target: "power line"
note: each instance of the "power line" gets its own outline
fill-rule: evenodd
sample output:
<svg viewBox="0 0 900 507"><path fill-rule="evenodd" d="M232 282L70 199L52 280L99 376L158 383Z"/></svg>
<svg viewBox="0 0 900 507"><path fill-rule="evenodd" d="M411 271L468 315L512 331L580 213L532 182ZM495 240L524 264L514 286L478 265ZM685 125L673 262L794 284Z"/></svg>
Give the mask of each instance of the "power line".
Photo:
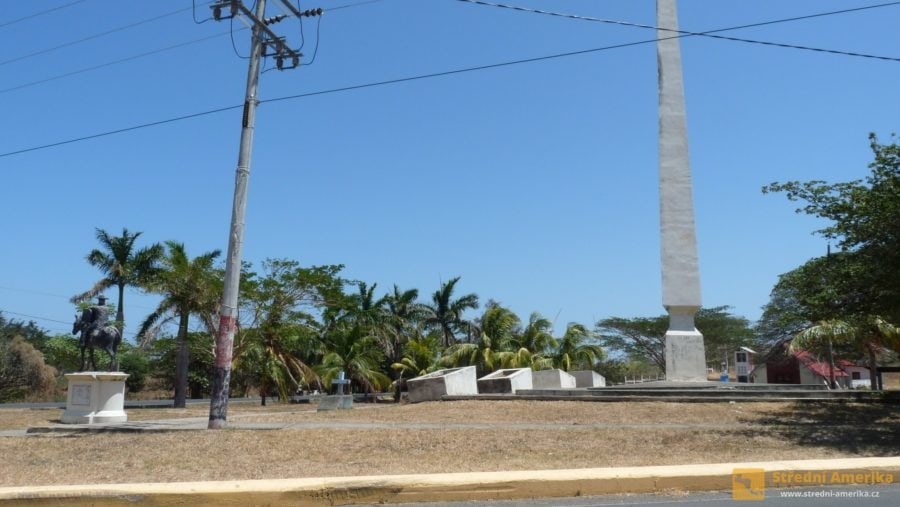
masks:
<svg viewBox="0 0 900 507"><path fill-rule="evenodd" d="M661 39L655 38L595 48L567 52L457 69L348 86L261 100L260 103L285 101L388 85L425 79L447 76L528 63L533 63L566 57L582 55L658 42L660 40L691 36L686 34L680 34L675 36ZM236 109L243 108L243 104L238 104L137 125L22 149L8 152L0 153L1 158L113 135L218 113ZM828 12L815 15L771 21L749 25L714 30L703 33L721 32L766 24L781 23L801 19L830 15ZM846 11L835 11L835 15Z"/></svg>
<svg viewBox="0 0 900 507"><path fill-rule="evenodd" d="M69 300L71 296L66 296L58 294L51 293L17 288L4 286L0 286L0 290L29 294L45 296L49 296ZM139 305L129 304L128 307L131 308L136 308L150 310L154 309L148 307ZM143 294L138 291L129 291L129 293L134 294Z"/></svg>
<svg viewBox="0 0 900 507"><path fill-rule="evenodd" d="M142 58L156 54L190 45L205 41L228 34L230 32L222 32L212 35L180 43L112 61L81 69L30 82L4 89L0 89L0 94L3 94L48 82L65 78L122 63Z"/></svg>
<svg viewBox="0 0 900 507"><path fill-rule="evenodd" d="M900 1L879 4L810 15L788 18L781 20L750 24L732 28L701 32L695 32L658 27L650 25L556 12L505 4L494 3L481 0L456 0L461 2L484 6L496 7L518 11L552 16L564 18L656 30L681 34L682 37L699 36L723 40L784 48L818 52L865 58L900 62L900 58L837 50L797 45L718 35L713 35L718 32L748 28L801 20L860 11L884 7L900 5Z"/></svg>
<svg viewBox="0 0 900 507"><path fill-rule="evenodd" d="M0 94L3 94L41 84L123 63L194 44L225 35L233 35L233 32L247 30L247 27L240 27L232 31L222 32L205 37L184 42L96 65L72 71L0 90ZM81 43L159 19L193 9L193 7L189 7L151 18L82 39L44 50L0 62L0 66L17 61ZM327 9L327 11L331 11L356 7L379 2L384 0L369 0L360 2L342 5ZM237 55L243 58L238 52L232 38L232 45ZM212 2L204 2L208 4Z"/></svg>
<svg viewBox="0 0 900 507"><path fill-rule="evenodd" d="M213 114L230 110L243 108L243 104L240 104L181 116L153 122L146 123L114 130L80 137L48 144L0 154L0 158L8 156L40 150L88 140L132 131L184 120Z"/></svg>
<svg viewBox="0 0 900 507"><path fill-rule="evenodd" d="M16 312L5 309L0 309L0 313L6 313L23 317L45 321L63 324L72 324L69 322L67 322L49 318L21 313Z"/></svg>
<svg viewBox="0 0 900 507"><path fill-rule="evenodd" d="M166 13L153 17L135 22L92 35L55 46L6 60L0 61L1 66L36 56L43 55L61 49L77 45L92 40L140 26L154 21L185 12L192 8L185 8Z"/></svg>
<svg viewBox="0 0 900 507"><path fill-rule="evenodd" d="M0 309L0 313L5 313L22 317L43 321L69 325L73 323L50 318L46 317L38 316L16 312L5 309ZM137 336L137 333L128 331L123 333L129 335L133 338ZM60 331L57 327L55 330Z"/></svg>
<svg viewBox="0 0 900 507"><path fill-rule="evenodd" d="M75 1L29 15L19 18L0 24L0 29L8 26L53 12L82 3L87 0L75 0Z"/></svg>

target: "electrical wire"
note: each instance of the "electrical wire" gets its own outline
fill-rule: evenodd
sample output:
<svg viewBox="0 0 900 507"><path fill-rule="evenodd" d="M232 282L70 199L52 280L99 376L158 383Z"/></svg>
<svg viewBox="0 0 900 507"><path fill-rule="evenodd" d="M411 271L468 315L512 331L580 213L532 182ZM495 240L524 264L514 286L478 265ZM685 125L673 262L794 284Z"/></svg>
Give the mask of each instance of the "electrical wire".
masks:
<svg viewBox="0 0 900 507"><path fill-rule="evenodd" d="M219 36L228 35L232 36L232 47L238 57L246 59L247 57L240 55L233 38L233 33L247 30L247 27L240 27L236 30L232 30L162 48L104 63L30 82L4 89L0 89L0 94L11 92L52 81L88 72L153 55L208 40ZM30 57L39 55L74 45L130 28L174 14L184 12L192 8L183 9L138 22L72 42L5 61L0 61L0 66ZM379 2L384 0L369 0L362 2L343 5L328 9L330 11L360 6ZM205 2L208 4L213 2Z"/></svg>
<svg viewBox="0 0 900 507"><path fill-rule="evenodd" d="M481 0L455 0L460 2L483 6L495 7L530 13L546 15L564 18L656 30L666 32L679 33L682 37L699 36L723 40L792 49L818 52L848 56L900 62L900 58L845 51L773 42L719 35L714 34L719 32L762 26L789 21L805 20L829 15L842 14L884 7L900 5L900 1L879 4L791 18L781 20L744 25L739 27L701 32L695 32L665 28L635 23L562 13L505 4L494 3Z"/></svg>
<svg viewBox="0 0 900 507"><path fill-rule="evenodd" d="M22 317L43 321L56 323L61 324L70 325L74 322L68 322L50 318L46 317L38 316L16 312L5 309L0 309L0 314L5 313ZM135 338L138 334L134 332L127 331L123 334L130 335L131 338ZM56 328L57 331L63 331Z"/></svg>
<svg viewBox="0 0 900 507"><path fill-rule="evenodd" d="M679 35L660 39L656 38L588 49L567 52L457 69L348 86L261 100L259 104L299 99L321 95L337 93L433 78L536 62L600 52L658 42L662 40L685 37L688 35ZM128 132L242 108L244 104L239 104L127 127L12 151L0 153L0 158L7 157L79 142ZM781 23L810 17L794 18L765 22L765 24ZM708 32L719 32L744 28L745 26L725 28ZM813 16L824 16L829 14L823 13ZM844 12L834 12L839 14Z"/></svg>
<svg viewBox="0 0 900 507"><path fill-rule="evenodd" d="M73 6L77 4L85 2L87 0L75 0L75 1L29 15L6 22L0 24L0 28L2 28L15 24L63 9L69 7Z"/></svg>
<svg viewBox="0 0 900 507"><path fill-rule="evenodd" d="M245 59L249 59L249 56L244 56L240 54L236 46L234 38L234 16L229 21L229 34L232 48L235 54L238 58ZM247 28L245 27L243 28L239 28L238 32Z"/></svg>
<svg viewBox="0 0 900 507"><path fill-rule="evenodd" d="M30 290L4 286L0 286L0 290L30 294L45 296L48 296L70 300L70 296L66 296L58 294ZM148 307L139 305L129 304L129 308L135 308L151 310L154 309ZM133 291L129 290L129 294L142 294L141 292Z"/></svg>
<svg viewBox="0 0 900 507"><path fill-rule="evenodd" d="M21 313L16 312L5 309L0 309L0 313L6 313L23 317L45 321L64 324L70 324L70 322L61 321L49 318Z"/></svg>
<svg viewBox="0 0 900 507"><path fill-rule="evenodd" d="M0 66L19 61L36 56L42 55L64 48L69 47L106 36L115 33L133 28L145 24L190 10L190 8L186 8L173 11L118 27L79 39L17 57L0 61Z"/></svg>
<svg viewBox="0 0 900 507"><path fill-rule="evenodd" d="M29 82L8 88L0 89L0 94L3 94L37 85L96 70L118 64L128 62L167 51L206 41L215 38L226 35L230 32L222 32L212 35L180 43L154 50L85 68L80 69L38 80Z"/></svg>
<svg viewBox="0 0 900 507"><path fill-rule="evenodd" d="M196 0L192 0L192 8L191 6L193 20L195 24L202 24L213 19L212 17L209 17L200 21L197 20L196 13ZM213 2L211 1L206 3L209 4Z"/></svg>
<svg viewBox="0 0 900 507"><path fill-rule="evenodd" d="M322 16L317 16L316 39L315 48L311 60L304 65L311 66L315 61L319 47L320 39L320 28L321 24Z"/></svg>
<svg viewBox="0 0 900 507"><path fill-rule="evenodd" d="M326 9L324 10L328 12L338 10L355 7L369 4L378 3L384 0L367 0L365 1L348 4L332 7Z"/></svg>

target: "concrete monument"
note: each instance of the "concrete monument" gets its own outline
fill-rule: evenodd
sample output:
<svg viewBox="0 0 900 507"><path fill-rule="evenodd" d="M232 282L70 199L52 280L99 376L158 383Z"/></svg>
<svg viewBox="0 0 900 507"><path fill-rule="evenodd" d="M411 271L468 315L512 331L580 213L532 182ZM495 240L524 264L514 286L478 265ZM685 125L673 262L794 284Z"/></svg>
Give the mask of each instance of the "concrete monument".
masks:
<svg viewBox="0 0 900 507"><path fill-rule="evenodd" d="M531 368L518 368L514 369L504 369L496 371L477 380L478 394L499 394L508 393L513 394L519 390L529 390L533 388L532 376L532 372Z"/></svg>
<svg viewBox="0 0 900 507"><path fill-rule="evenodd" d="M670 316L669 328L666 334L666 380L673 381L706 382L705 352L702 335L694 326L694 316L701 306L699 273L694 218L691 174L689 158L679 35L671 30L678 30L676 0L657 0L657 26L666 30L658 30L659 126L659 163L660 197L662 277L663 305Z"/></svg>
<svg viewBox="0 0 900 507"><path fill-rule="evenodd" d="M478 393L476 381L476 369L474 365L460 368L443 369L407 381L408 397L410 402L435 401L439 400L445 395L472 395Z"/></svg>
<svg viewBox="0 0 900 507"><path fill-rule="evenodd" d="M60 419L62 423L71 424L91 424L121 422L127 422L127 415L124 411L125 381L129 375L119 372L81 372L64 375L68 381L68 391L66 408Z"/></svg>

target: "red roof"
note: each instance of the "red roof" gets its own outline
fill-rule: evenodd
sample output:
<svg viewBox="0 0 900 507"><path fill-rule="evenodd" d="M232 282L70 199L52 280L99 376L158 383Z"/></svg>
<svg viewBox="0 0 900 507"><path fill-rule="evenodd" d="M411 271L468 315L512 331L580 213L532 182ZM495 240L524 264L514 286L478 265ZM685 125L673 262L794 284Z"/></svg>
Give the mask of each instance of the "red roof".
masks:
<svg viewBox="0 0 900 507"><path fill-rule="evenodd" d="M828 363L820 361L814 356L808 352L804 351L796 351L793 354L800 362L815 374L825 378L829 378L831 369ZM834 371L834 375L836 378L843 377L848 377L849 375L838 367L836 367Z"/></svg>

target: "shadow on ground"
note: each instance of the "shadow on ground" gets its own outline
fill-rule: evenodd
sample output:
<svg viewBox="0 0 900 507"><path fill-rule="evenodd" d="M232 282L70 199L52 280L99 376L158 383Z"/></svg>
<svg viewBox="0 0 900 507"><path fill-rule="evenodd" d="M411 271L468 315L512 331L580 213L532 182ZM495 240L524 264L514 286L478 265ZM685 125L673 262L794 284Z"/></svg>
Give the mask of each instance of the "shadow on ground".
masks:
<svg viewBox="0 0 900 507"><path fill-rule="evenodd" d="M822 404L796 403L782 410L768 413L752 420L755 425L762 425L766 428L761 431L757 427L740 431L749 437L762 434L786 440L797 445L833 449L844 453L865 456L900 456L900 406L893 404L840 404L832 403Z"/></svg>

